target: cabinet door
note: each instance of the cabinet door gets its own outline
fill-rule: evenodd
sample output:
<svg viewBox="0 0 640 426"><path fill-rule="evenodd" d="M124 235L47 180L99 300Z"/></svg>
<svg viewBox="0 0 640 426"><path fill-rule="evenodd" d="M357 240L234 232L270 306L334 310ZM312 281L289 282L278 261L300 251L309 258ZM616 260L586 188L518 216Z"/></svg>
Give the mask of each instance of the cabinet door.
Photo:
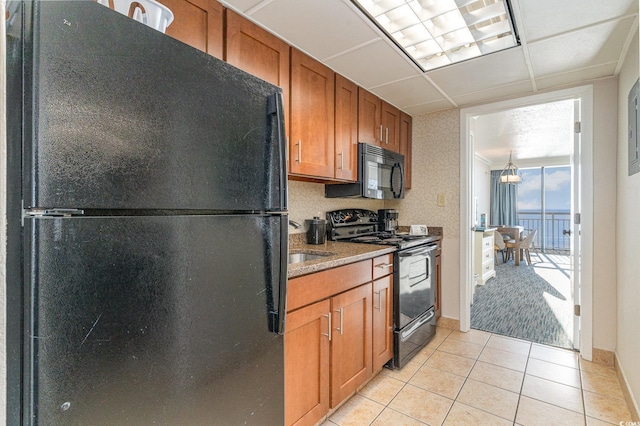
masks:
<svg viewBox="0 0 640 426"><path fill-rule="evenodd" d="M399 148L399 152L405 156L405 189L411 188L412 143L412 117L403 112L400 112Z"/></svg>
<svg viewBox="0 0 640 426"><path fill-rule="evenodd" d="M393 302L392 275L388 275L373 282L373 362L373 371L376 371L383 367L393 356L393 325L392 308Z"/></svg>
<svg viewBox="0 0 640 426"><path fill-rule="evenodd" d="M360 87L358 90L358 141L380 146L383 132L381 118L381 101L378 97Z"/></svg>
<svg viewBox="0 0 640 426"><path fill-rule="evenodd" d="M332 320L331 367L331 407L334 407L355 392L359 386L365 383L372 376L372 284L371 283L353 289L331 298Z"/></svg>
<svg viewBox="0 0 640 426"><path fill-rule="evenodd" d="M335 73L327 67L297 50L292 48L291 61L291 105L290 170L292 174L330 178L334 178L334 125Z"/></svg>
<svg viewBox="0 0 640 426"><path fill-rule="evenodd" d="M331 325L329 320L330 304L329 300L325 300L287 314L287 326L284 340L285 348L285 425L314 425L329 411L329 329Z"/></svg>
<svg viewBox="0 0 640 426"><path fill-rule="evenodd" d="M357 180L357 145L358 141L357 136L358 102L357 85L336 73L335 88L335 151L336 157L335 174L335 178L353 181Z"/></svg>
<svg viewBox="0 0 640 426"><path fill-rule="evenodd" d="M226 46L225 61L283 89L283 93L285 113L289 112L289 89L290 81L289 74L290 49L288 44L250 21L226 8Z"/></svg>
<svg viewBox="0 0 640 426"><path fill-rule="evenodd" d="M392 151L399 152L399 140L400 118L400 111L392 105L382 101L382 112L381 112L383 132L382 142L381 146Z"/></svg>
<svg viewBox="0 0 640 426"><path fill-rule="evenodd" d="M223 8L221 4L214 0L162 0L162 4L168 7L174 13L174 21L167 27L166 34L171 36L191 46L208 53L218 58L223 59Z"/></svg>

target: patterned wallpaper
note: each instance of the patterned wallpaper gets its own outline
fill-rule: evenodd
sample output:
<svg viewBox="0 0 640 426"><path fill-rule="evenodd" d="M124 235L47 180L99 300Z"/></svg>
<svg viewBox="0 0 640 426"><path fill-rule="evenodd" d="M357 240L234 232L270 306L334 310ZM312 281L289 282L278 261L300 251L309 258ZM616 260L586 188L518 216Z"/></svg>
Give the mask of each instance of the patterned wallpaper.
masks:
<svg viewBox="0 0 640 426"><path fill-rule="evenodd" d="M303 224L304 219L308 219L320 213L322 218L326 212L342 208L359 208L375 210L382 208L394 208L399 210L400 225L423 224L433 227L442 227L445 238L459 237L459 219L460 215L459 194L460 168L459 164L460 150L460 114L458 109L454 109L413 117L413 138L412 187L401 201L383 201L363 199L330 199L324 197L324 184L289 180L289 211L291 219ZM440 192L445 195L445 207L437 207L437 196ZM290 233L304 232L303 228L298 230L291 227Z"/></svg>
<svg viewBox="0 0 640 426"><path fill-rule="evenodd" d="M398 209L401 224L424 224L435 227L443 227L443 233L446 238L459 237L460 205L459 201L460 173L460 109L452 109L413 117L412 188L407 191L404 200L397 202L387 202L385 207ZM445 194L445 206L440 208L437 204L437 194Z"/></svg>

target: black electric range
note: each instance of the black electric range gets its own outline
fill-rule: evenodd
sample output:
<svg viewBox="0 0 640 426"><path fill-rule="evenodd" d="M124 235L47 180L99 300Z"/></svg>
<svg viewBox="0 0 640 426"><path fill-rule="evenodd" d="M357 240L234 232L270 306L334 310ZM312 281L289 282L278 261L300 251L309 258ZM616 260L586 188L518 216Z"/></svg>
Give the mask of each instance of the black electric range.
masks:
<svg viewBox="0 0 640 426"><path fill-rule="evenodd" d="M373 211L361 209L344 209L327 212L326 217L329 225L328 234L329 239L335 241L345 241L357 243L363 243L383 245L391 245L401 249L405 249L431 243L437 240L439 237L428 235L411 235L394 231L380 231L378 213Z"/></svg>

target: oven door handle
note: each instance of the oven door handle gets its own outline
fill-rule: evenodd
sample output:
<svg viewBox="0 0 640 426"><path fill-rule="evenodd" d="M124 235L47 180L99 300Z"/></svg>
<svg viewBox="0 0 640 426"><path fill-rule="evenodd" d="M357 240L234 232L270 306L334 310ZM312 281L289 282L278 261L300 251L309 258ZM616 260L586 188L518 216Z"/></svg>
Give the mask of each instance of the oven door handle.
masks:
<svg viewBox="0 0 640 426"><path fill-rule="evenodd" d="M428 322L434 317L435 313L436 312L432 309L427 316L426 316L422 318L416 323L406 330L403 330L401 334L401 341L403 342L407 340L415 331L423 325Z"/></svg>
<svg viewBox="0 0 640 426"><path fill-rule="evenodd" d="M415 249L409 250L403 250L398 252L398 256L401 257L406 257L418 255L423 254L427 254L435 250L438 246L434 245L433 246L421 247Z"/></svg>

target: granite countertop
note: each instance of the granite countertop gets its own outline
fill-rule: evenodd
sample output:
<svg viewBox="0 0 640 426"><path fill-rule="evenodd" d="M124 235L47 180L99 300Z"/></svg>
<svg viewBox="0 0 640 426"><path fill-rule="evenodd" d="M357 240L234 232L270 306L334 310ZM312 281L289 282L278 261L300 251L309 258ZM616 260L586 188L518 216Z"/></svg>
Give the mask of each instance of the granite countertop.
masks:
<svg viewBox="0 0 640 426"><path fill-rule="evenodd" d="M289 242L289 253L301 253L322 254L329 253L329 255L321 258L292 264L288 264L288 278L292 278L328 269L355 262L372 258L394 252L397 248L388 246L369 244L363 244L344 242L327 241L322 245L307 244L305 234L291 234Z"/></svg>

